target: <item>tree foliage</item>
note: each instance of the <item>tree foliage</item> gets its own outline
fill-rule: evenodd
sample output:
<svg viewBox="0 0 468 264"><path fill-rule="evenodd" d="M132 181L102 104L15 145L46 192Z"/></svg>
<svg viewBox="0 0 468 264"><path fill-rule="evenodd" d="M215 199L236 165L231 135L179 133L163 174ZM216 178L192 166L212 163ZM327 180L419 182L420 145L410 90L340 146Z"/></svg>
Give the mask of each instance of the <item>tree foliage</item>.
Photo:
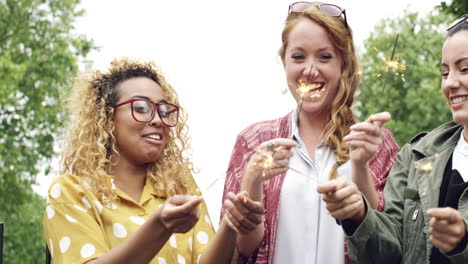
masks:
<svg viewBox="0 0 468 264"><path fill-rule="evenodd" d="M93 47L92 42L81 35L73 34L73 24L76 18L83 13L76 8L80 0L2 0L0 5L0 168L0 221L5 222L4 257L5 263L35 263L44 258L45 246L42 233L42 217L45 201L33 192L31 186L35 181L41 162L51 158L54 154L53 147L54 139L63 124L63 112L60 106L61 96L72 80L78 69L78 60L85 57Z"/></svg>
<svg viewBox="0 0 468 264"><path fill-rule="evenodd" d="M450 111L441 92L440 83L441 78L440 71L441 49L444 41L447 16L436 12L420 17L415 13L405 12L403 16L393 19L381 20L365 43L365 53L361 56L362 76L362 81L357 99L358 103L357 109L363 119L374 113L382 111L389 111L392 115L392 120L386 126L394 133L396 140L400 146L409 141L412 137L421 132L430 130L452 119ZM386 71L382 68L386 65L383 58L390 59L395 42L398 33L399 37L393 59L397 59L406 66L406 70L398 72Z"/></svg>
<svg viewBox="0 0 468 264"><path fill-rule="evenodd" d="M447 14L451 14L457 17L461 16L463 14L467 14L468 12L468 1L466 0L454 0L450 1L450 5L447 1L442 1L438 9Z"/></svg>

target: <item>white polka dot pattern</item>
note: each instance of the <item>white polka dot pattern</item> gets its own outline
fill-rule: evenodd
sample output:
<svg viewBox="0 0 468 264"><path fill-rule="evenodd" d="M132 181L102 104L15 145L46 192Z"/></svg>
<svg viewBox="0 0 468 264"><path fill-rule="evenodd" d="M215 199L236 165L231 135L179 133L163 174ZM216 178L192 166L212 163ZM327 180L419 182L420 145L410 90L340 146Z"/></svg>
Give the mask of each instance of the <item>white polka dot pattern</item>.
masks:
<svg viewBox="0 0 468 264"><path fill-rule="evenodd" d="M173 248L177 248L177 243L175 235L172 235L169 240L170 244Z"/></svg>
<svg viewBox="0 0 468 264"><path fill-rule="evenodd" d="M92 244L88 243L81 248L80 253L82 258L87 258L95 254L96 249Z"/></svg>
<svg viewBox="0 0 468 264"><path fill-rule="evenodd" d="M132 222L136 224L141 225L145 223L145 220L142 218L140 217L132 216L128 218L132 221Z"/></svg>
<svg viewBox="0 0 468 264"><path fill-rule="evenodd" d="M68 221L74 223L72 222L77 222L77 220L72 217L68 215L65 215L65 216Z"/></svg>
<svg viewBox="0 0 468 264"><path fill-rule="evenodd" d="M87 212L87 210L77 205L73 205L75 208L83 212Z"/></svg>
<svg viewBox="0 0 468 264"><path fill-rule="evenodd" d="M167 264L166 260L164 258L160 257L158 257L158 264Z"/></svg>
<svg viewBox="0 0 468 264"><path fill-rule="evenodd" d="M206 215L205 214L204 219L209 225L212 225L210 219L208 215Z"/></svg>
<svg viewBox="0 0 468 264"><path fill-rule="evenodd" d="M101 215L103 208L103 207L101 203L99 201L95 200L93 201L98 210Z"/></svg>
<svg viewBox="0 0 468 264"><path fill-rule="evenodd" d="M59 243L59 245L61 253L65 253L69 248L71 243L71 241L69 237L65 236L66 237L62 237Z"/></svg>
<svg viewBox="0 0 468 264"><path fill-rule="evenodd" d="M185 259L182 255L178 254L177 256L178 260L178 263L181 264L185 264L186 263Z"/></svg>
<svg viewBox="0 0 468 264"><path fill-rule="evenodd" d="M119 223L114 223L113 227L113 231L114 235L118 238L125 238L127 235L127 231L123 225Z"/></svg>
<svg viewBox="0 0 468 264"><path fill-rule="evenodd" d="M197 239L200 243L205 244L209 243L208 242L208 237L207 233L203 231L199 231L197 234Z"/></svg>
<svg viewBox="0 0 468 264"><path fill-rule="evenodd" d="M53 256L54 248L52 239L49 239L49 251L51 255L52 256Z"/></svg>
<svg viewBox="0 0 468 264"><path fill-rule="evenodd" d="M88 200L84 195L81 200L82 200L83 203L86 207L91 208L91 205Z"/></svg>
<svg viewBox="0 0 468 264"><path fill-rule="evenodd" d="M50 218L54 217L55 213L55 210L53 206L49 205L46 208L46 212L48 219L52 219Z"/></svg>
<svg viewBox="0 0 468 264"><path fill-rule="evenodd" d="M61 186L59 184L55 184L51 187L50 192L50 196L55 199L59 198L61 194Z"/></svg>
<svg viewBox="0 0 468 264"><path fill-rule="evenodd" d="M193 238L191 237L189 237L188 240L189 248L191 252L192 250Z"/></svg>

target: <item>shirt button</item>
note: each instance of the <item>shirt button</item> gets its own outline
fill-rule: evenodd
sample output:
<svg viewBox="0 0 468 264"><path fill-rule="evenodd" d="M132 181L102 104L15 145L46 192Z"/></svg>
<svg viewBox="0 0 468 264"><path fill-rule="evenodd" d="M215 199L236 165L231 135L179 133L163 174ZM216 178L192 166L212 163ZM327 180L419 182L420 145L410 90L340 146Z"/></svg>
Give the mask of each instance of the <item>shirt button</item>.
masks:
<svg viewBox="0 0 468 264"><path fill-rule="evenodd" d="M138 214L138 216L144 216L145 215L145 211L140 211Z"/></svg>

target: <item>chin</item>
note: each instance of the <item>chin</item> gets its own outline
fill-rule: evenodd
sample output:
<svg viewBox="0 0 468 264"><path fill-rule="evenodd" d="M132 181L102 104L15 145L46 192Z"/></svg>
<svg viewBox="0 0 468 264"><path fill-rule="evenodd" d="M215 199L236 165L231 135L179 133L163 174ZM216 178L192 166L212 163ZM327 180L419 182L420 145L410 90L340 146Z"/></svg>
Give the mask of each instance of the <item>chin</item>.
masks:
<svg viewBox="0 0 468 264"><path fill-rule="evenodd" d="M454 113L453 116L453 121L456 123L466 126L468 126L468 113Z"/></svg>

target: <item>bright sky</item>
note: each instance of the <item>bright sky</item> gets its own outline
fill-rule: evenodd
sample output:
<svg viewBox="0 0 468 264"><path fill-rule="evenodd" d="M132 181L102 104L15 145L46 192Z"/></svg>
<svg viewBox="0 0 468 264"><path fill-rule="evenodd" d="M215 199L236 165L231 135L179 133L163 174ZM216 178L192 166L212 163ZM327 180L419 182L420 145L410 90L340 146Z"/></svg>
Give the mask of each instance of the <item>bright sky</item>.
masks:
<svg viewBox="0 0 468 264"><path fill-rule="evenodd" d="M194 164L201 172L195 176L207 202L213 223L218 222L224 183L224 176L237 134L251 123L283 116L296 106L287 88L283 69L277 52L281 44L280 36L290 1L246 0L231 1L215 0L182 1L164 0L136 0L132 1L116 0L82 0L82 6L87 13L77 21L77 31L93 39L100 50L90 53L89 60L93 61L93 69L105 70L113 58L127 56L153 61L160 66L167 79L178 92L181 104L188 112ZM362 0L348 1L342 0L330 2L346 9L348 22L353 30L356 46L363 47L363 41L380 19L399 16L408 8L422 12L431 10L442 0L398 0L388 1ZM36 191L45 196L52 177L39 176ZM206 188L216 180L210 189Z"/></svg>

